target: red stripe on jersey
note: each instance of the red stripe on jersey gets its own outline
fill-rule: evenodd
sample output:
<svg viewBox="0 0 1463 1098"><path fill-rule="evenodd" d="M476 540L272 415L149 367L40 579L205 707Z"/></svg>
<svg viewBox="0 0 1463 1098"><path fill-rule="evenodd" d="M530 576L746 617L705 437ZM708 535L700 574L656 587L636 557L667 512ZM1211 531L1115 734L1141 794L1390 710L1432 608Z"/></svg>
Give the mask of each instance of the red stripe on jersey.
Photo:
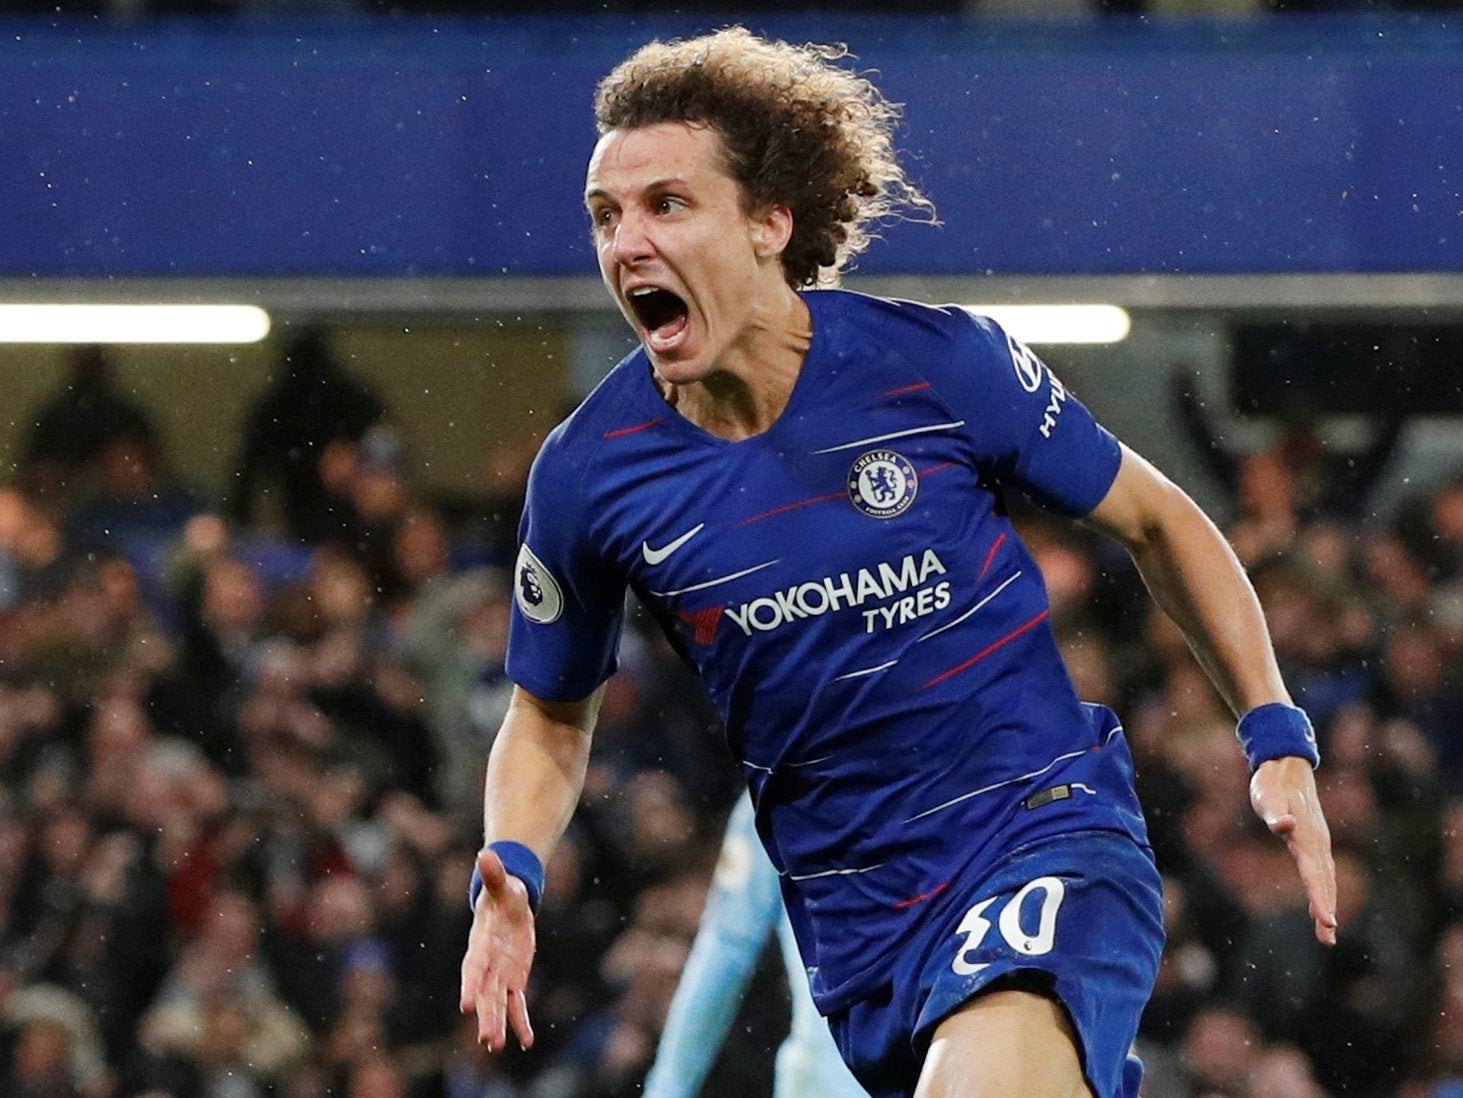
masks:
<svg viewBox="0 0 1463 1098"><path fill-rule="evenodd" d="M847 492L833 492L789 503L749 517L737 523L738 528L814 504L847 497ZM944 462L918 471L918 475L923 476L931 475L956 466L955 462Z"/></svg>
<svg viewBox="0 0 1463 1098"><path fill-rule="evenodd" d="M1030 620L989 645L964 662L943 672L921 685L919 689L924 690L936 685L968 669L1011 641L1028 631L1050 616L1050 609L1046 609Z"/></svg>
<svg viewBox="0 0 1463 1098"><path fill-rule="evenodd" d="M678 615L693 631L693 640L697 645L708 646L713 642L718 625L724 610L724 604L694 611L680 611Z"/></svg>
<svg viewBox="0 0 1463 1098"><path fill-rule="evenodd" d="M931 387L931 383L927 381L884 391L881 395L885 397L890 397L923 390Z"/></svg>
<svg viewBox="0 0 1463 1098"><path fill-rule="evenodd" d="M661 422L661 417L657 418L632 426L606 431L602 437L606 440L618 438L637 433L653 427Z"/></svg>
<svg viewBox="0 0 1463 1098"><path fill-rule="evenodd" d="M838 491L786 504L744 519L737 523L738 527L747 525L760 521L807 506L836 499L847 499L847 491Z"/></svg>
<svg viewBox="0 0 1463 1098"><path fill-rule="evenodd" d="M984 578L992 564L997 553L1006 538L1006 532L1002 532L997 538L988 552L980 571L978 581Z"/></svg>
<svg viewBox="0 0 1463 1098"><path fill-rule="evenodd" d="M902 910L929 900L940 894L950 886L951 881L947 881L930 890L892 905L895 910Z"/></svg>

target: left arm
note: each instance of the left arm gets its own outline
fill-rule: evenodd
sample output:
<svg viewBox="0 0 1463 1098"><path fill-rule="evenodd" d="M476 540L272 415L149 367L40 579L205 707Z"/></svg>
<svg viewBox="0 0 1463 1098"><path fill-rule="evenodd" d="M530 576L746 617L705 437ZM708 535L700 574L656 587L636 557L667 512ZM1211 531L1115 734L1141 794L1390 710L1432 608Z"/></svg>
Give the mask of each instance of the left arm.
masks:
<svg viewBox="0 0 1463 1098"><path fill-rule="evenodd" d="M1135 452L1123 446L1120 467L1111 488L1089 516L1090 523L1127 546L1151 594L1182 631L1202 666L1237 717L1268 703L1291 703L1275 658L1260 603L1242 567L1225 538L1192 499ZM1329 832L1319 801L1310 761L1299 757L1283 757L1260 763L1253 775L1250 792L1253 806L1273 833L1283 836L1298 865L1319 940L1333 945L1336 939L1336 887Z"/></svg>

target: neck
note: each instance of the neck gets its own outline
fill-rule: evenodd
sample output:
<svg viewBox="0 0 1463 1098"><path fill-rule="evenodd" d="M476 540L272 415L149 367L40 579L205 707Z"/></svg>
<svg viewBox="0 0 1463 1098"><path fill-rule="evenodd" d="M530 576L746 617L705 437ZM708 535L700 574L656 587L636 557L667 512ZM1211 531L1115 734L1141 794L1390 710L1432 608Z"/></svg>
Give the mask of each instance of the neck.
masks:
<svg viewBox="0 0 1463 1098"><path fill-rule="evenodd" d="M755 325L738 344L728 349L717 369L699 381L678 385L656 378L666 400L688 420L710 433L734 442L754 436L767 431L785 410L811 344L811 317L805 302L789 290L788 299L772 322Z"/></svg>

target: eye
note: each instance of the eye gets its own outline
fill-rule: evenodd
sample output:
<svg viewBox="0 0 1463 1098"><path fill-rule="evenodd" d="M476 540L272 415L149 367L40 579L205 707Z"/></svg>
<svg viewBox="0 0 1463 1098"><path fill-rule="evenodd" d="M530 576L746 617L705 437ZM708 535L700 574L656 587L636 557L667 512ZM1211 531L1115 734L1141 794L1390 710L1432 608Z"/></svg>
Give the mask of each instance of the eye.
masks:
<svg viewBox="0 0 1463 1098"><path fill-rule="evenodd" d="M612 207L602 206L591 209L590 213L591 223L596 230L613 226L617 218L616 212Z"/></svg>
<svg viewBox="0 0 1463 1098"><path fill-rule="evenodd" d="M655 209L657 213L662 215L669 214L678 210L685 208L686 204L683 200L677 197L668 195L658 199L655 204Z"/></svg>

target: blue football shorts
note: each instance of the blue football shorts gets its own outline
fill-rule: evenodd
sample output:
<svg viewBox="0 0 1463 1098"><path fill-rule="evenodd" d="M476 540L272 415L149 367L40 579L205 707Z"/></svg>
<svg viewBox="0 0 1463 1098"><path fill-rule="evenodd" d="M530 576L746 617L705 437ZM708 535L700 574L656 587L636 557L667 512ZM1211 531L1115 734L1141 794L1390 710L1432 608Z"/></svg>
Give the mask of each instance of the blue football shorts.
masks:
<svg viewBox="0 0 1463 1098"><path fill-rule="evenodd" d="M1117 832L1084 831L1042 840L1019 849L977 879L948 888L911 945L893 961L890 982L828 1019L843 1058L873 1098L906 1098L914 1092L933 1032L943 1020L995 983L1053 995L1066 1009L1078 1036L1085 1077L1097 1098L1137 1098L1143 1067L1130 1050L1156 977L1164 941L1160 878L1150 851Z"/></svg>

